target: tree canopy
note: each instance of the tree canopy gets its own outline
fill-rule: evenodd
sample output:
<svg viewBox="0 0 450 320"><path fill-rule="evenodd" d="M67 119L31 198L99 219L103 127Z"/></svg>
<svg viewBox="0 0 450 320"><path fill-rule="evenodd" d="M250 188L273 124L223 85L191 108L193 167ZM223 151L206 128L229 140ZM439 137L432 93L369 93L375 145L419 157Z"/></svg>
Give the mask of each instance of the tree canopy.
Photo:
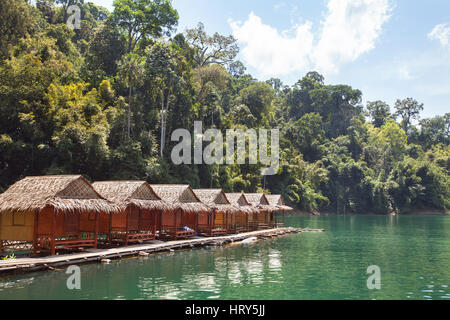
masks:
<svg viewBox="0 0 450 320"><path fill-rule="evenodd" d="M449 171L450 167L450 114L421 119L424 105L413 98L399 99L392 108L380 99L362 104L363 91L345 84L328 84L324 76L315 71L309 72L290 87L275 78L260 82L246 72L243 64L237 60L239 48L233 35L207 34L202 23L182 33L174 34L179 15L168 0L115 0L113 12L86 1L64 0L38 0L34 6L22 0L0 0L0 192L25 175L80 173L93 180L138 179L156 183L189 183L195 188L222 188L229 192L262 192L281 193L289 204L306 211L320 210L339 213L385 213L424 209L448 210L450 195ZM170 150L177 143L170 140L171 133L178 128L193 130L194 121L202 121L203 130L277 128L280 132L280 170L273 176L261 177L261 164L227 165L175 165L170 158ZM80 29L71 30L66 25L66 8L75 2L81 9ZM248 160L252 155L247 149L242 155Z"/></svg>

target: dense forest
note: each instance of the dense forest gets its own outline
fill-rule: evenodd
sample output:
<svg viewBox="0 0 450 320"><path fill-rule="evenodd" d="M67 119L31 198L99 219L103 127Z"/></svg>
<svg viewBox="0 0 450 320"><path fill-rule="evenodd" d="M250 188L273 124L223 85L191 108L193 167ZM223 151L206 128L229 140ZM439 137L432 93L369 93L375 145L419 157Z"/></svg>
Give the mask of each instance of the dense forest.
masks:
<svg viewBox="0 0 450 320"><path fill-rule="evenodd" d="M82 174L91 180L144 179L153 183L187 183L194 187L219 187L229 191L281 193L290 204L306 211L326 211L340 213L399 213L422 209L447 210L450 205L449 169L450 165L450 113L427 119L419 117L424 105L414 99L401 97L392 107L380 100L362 104L362 92L347 85L328 85L322 75L312 70L292 86L286 86L278 78L260 82L247 73L244 65L238 59L239 47L233 36L206 33L203 23L177 34L178 14L169 0L115 0L113 12L81 0L38 0L32 5L24 0L0 0L0 192L25 175ZM281 165L277 175L262 177L258 165L174 165L169 157L175 142L170 141L171 132L178 128L192 129L194 121L202 121L204 129L280 128ZM69 28L66 23L70 15L67 9L72 4L80 5L81 13L80 28Z"/></svg>

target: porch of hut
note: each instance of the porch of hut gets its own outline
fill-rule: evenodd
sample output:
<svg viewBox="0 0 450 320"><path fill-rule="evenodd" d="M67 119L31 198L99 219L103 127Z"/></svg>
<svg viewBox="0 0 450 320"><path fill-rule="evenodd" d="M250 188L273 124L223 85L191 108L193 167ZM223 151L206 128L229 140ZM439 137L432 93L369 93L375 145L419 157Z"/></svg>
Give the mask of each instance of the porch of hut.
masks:
<svg viewBox="0 0 450 320"><path fill-rule="evenodd" d="M270 228L269 224L270 212L274 211L274 207L270 206L269 201L263 193L246 193L245 195L248 200L252 206L256 209L254 213L249 216L249 231L258 230L262 230Z"/></svg>
<svg viewBox="0 0 450 320"><path fill-rule="evenodd" d="M207 215L199 215L198 228L198 233L207 236L216 236L228 234L234 232L234 230L228 230L229 223L233 224L233 217L239 210L234 206L230 202L227 198L226 195L222 189L195 189L194 192L202 202L210 208L210 213Z"/></svg>
<svg viewBox="0 0 450 320"><path fill-rule="evenodd" d="M171 206L159 198L148 183L144 181L103 181L93 183L93 187L103 196L114 203L121 208L120 212L110 216L109 221L102 221L101 226L101 231L104 235L103 239L110 244L115 243L128 245L128 244L156 239L157 234L162 212L171 210Z"/></svg>
<svg viewBox="0 0 450 320"><path fill-rule="evenodd" d="M226 193L226 195L231 204L237 208L239 208L237 212L234 216L234 220L232 226L228 227L234 229L234 233L240 233L249 231L249 216L252 215L255 210L251 205L243 193Z"/></svg>
<svg viewBox="0 0 450 320"><path fill-rule="evenodd" d="M269 222L271 227L276 228L280 228L284 227L285 223L285 212L288 211L293 210L293 208L286 205L281 195L265 195L268 200L270 205L275 208L270 214L270 218ZM281 212L281 220L279 217Z"/></svg>
<svg viewBox="0 0 450 320"><path fill-rule="evenodd" d="M184 239L193 237L197 235L198 223L198 219L200 215L208 214L209 210L207 206L202 203L189 185L150 185L158 196L164 201L172 206L171 210L164 211L161 217L159 228L159 239Z"/></svg>
<svg viewBox="0 0 450 320"><path fill-rule="evenodd" d="M88 247L97 247L97 237L99 230L99 221L100 215L109 215L119 209L95 191L90 183L80 175L55 175L52 176L27 177L15 183L0 196L0 239L4 250L12 249L35 254L42 253L48 253L55 255L57 250L71 250Z"/></svg>

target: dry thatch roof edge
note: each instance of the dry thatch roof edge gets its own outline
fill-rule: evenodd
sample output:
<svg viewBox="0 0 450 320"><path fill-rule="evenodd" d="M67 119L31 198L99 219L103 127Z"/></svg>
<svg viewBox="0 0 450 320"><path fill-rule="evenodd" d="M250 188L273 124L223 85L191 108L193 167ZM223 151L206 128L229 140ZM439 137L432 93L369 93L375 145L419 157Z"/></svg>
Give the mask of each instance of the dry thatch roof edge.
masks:
<svg viewBox="0 0 450 320"><path fill-rule="evenodd" d="M92 186L89 181L80 175L51 175L49 176L34 176L26 177L18 181L8 188L4 193L0 195L0 212L34 212L39 211L47 207L53 207L58 213L65 212L87 211L102 212L117 212L121 209L116 205L102 197Z"/></svg>

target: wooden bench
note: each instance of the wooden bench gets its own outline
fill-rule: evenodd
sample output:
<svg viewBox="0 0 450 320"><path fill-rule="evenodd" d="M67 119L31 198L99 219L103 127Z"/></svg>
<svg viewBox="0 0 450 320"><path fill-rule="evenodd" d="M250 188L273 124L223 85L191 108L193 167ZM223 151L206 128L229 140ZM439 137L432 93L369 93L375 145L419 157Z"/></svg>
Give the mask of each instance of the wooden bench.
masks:
<svg viewBox="0 0 450 320"><path fill-rule="evenodd" d="M125 232L117 232L112 234L112 242L117 242L121 243L123 242L128 243L132 243L144 241L153 240L157 237L152 233L154 232L129 232L128 234Z"/></svg>
<svg viewBox="0 0 450 320"><path fill-rule="evenodd" d="M227 234L227 230L224 228L216 228L212 230L212 235L215 236L225 235Z"/></svg>
<svg viewBox="0 0 450 320"><path fill-rule="evenodd" d="M257 221L253 221L248 223L248 227L249 231L253 231L258 230L258 227L259 225Z"/></svg>
<svg viewBox="0 0 450 320"><path fill-rule="evenodd" d="M225 227L220 227L202 226L198 226L197 230L198 234L204 236L208 237L213 236L226 235L227 233L227 231Z"/></svg>
<svg viewBox="0 0 450 320"><path fill-rule="evenodd" d="M248 230L246 226L236 226L236 233L240 233L247 232Z"/></svg>
<svg viewBox="0 0 450 320"><path fill-rule="evenodd" d="M94 247L95 245L95 240L90 240L81 239L77 240L55 240L55 248L58 249L72 248L85 247Z"/></svg>
<svg viewBox="0 0 450 320"><path fill-rule="evenodd" d="M162 240L184 239L193 237L197 235L197 231L193 230L190 231L181 229L176 229L171 227L169 228L162 228L159 233L158 238Z"/></svg>
<svg viewBox="0 0 450 320"><path fill-rule="evenodd" d="M269 225L265 223L259 223L257 227L258 230L262 230L269 229Z"/></svg>
<svg viewBox="0 0 450 320"><path fill-rule="evenodd" d="M192 231L184 230L177 230L176 233L176 238L178 239L182 238L183 239L192 237L196 236L197 232L193 230Z"/></svg>

